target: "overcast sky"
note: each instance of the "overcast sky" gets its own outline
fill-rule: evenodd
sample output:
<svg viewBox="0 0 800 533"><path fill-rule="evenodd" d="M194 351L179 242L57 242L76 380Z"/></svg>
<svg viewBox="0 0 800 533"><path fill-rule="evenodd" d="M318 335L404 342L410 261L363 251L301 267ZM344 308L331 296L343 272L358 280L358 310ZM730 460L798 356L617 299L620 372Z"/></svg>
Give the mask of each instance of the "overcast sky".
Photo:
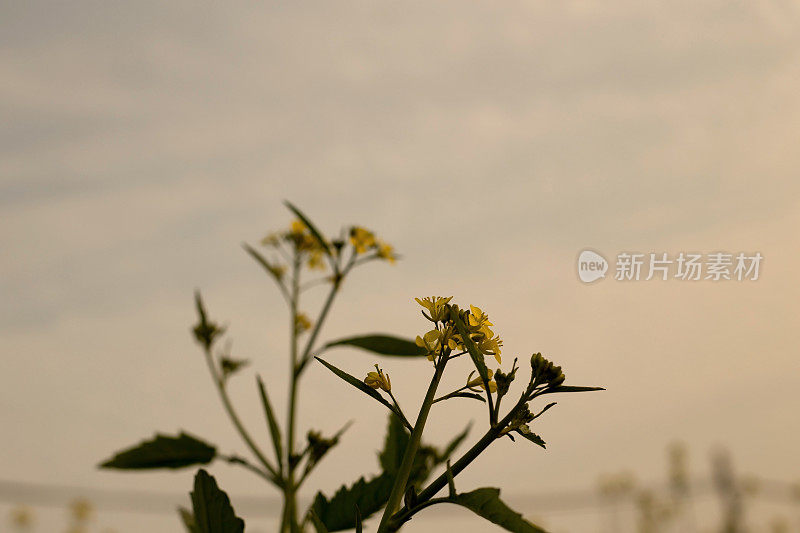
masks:
<svg viewBox="0 0 800 533"><path fill-rule="evenodd" d="M95 465L110 453L159 431L187 430L230 451L244 451L215 396L200 352L191 340L192 290L202 287L212 316L229 324L235 353L255 361L231 386L242 415L267 445L253 375L263 374L279 411L285 412L287 320L280 295L239 247L289 223L283 199L294 201L329 233L354 222L372 228L404 256L397 265L370 264L349 280L322 337L381 330L411 337L427 328L412 297L441 293L488 310L512 360L539 350L563 366L569 383L606 386L607 392L566 398L535 425L549 450L501 441L459 478L459 487L502 486L510 496L594 487L600 474L628 469L645 481L663 478L665 446L676 439L688 444L693 472L707 475L709 450L724 444L741 471L793 482L800 477L795 464L800 428L797 415L800 228L800 16L795 2L684 1L664 3L637 0L604 2L412 3L341 2L211 6L180 2L5 2L0 7L0 312L1 479L188 493L192 473L134 474L96 471ZM328 491L378 468L373 454L382 440L384 412L316 366L303 381L300 430L334 431L350 418L356 422L308 484ZM584 286L576 275L575 257L587 246L613 260L618 252L761 252L761 279L752 282L604 281ZM403 406L418 406L427 384L428 363L382 360ZM428 439L441 442L474 418L476 436L485 423L483 409L468 402L434 410ZM180 530L175 517L101 514L98 522L119 532ZM256 479L222 464L211 470L233 496L268 494ZM592 531L596 522L520 506L556 531ZM367 373L374 357L339 350L330 359L356 376ZM435 512L408 525L411 532L433 531L445 522ZM466 512L453 515L465 532L487 529ZM465 362L445 382L457 387L470 371ZM39 523L60 525L63 516L52 510Z"/></svg>

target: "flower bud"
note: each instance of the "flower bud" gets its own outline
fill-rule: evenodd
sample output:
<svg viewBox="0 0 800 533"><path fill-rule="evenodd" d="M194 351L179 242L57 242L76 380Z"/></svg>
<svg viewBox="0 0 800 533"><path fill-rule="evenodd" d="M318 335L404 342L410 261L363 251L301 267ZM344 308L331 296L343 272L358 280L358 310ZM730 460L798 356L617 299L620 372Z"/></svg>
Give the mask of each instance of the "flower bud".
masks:
<svg viewBox="0 0 800 533"><path fill-rule="evenodd" d="M384 374L375 364L376 372L369 372L363 382L368 386L374 389L380 389L387 392L391 391L391 383L388 374Z"/></svg>

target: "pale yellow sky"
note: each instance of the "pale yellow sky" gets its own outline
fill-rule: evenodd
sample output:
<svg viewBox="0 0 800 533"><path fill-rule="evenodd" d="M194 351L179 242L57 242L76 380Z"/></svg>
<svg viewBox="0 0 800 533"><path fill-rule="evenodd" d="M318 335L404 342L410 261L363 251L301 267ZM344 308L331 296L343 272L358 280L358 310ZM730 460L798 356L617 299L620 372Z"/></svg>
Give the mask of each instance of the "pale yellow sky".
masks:
<svg viewBox="0 0 800 533"><path fill-rule="evenodd" d="M280 412L284 411L287 338L281 297L238 247L289 221L281 200L291 199L329 232L352 222L372 227L405 257L395 266L367 266L348 283L324 337L381 330L411 337L424 330L413 296L444 294L488 310L511 355L541 351L563 365L569 382L608 387L606 393L565 398L537 424L549 451L502 441L464 473L461 487L502 486L510 495L593 487L600 473L631 469L646 481L663 475L663 448L674 439L688 443L695 473L707 474L709 449L727 445L741 470L785 481L797 480L796 451L799 439L797 338L800 256L800 137L800 6L783 1L739 2L669 2L366 3L348 2L224 7L179 3L21 3L0 6L0 244L0 352L0 420L4 429L0 479L187 493L192 474L126 474L96 471L94 465L113 451L159 431L189 430L229 451L243 450L215 397L200 353L191 341L192 290L202 288L212 315L230 324L235 349L255 362L235 383L233 395L256 434L262 423L252 374L263 374ZM357 421L309 485L330 489L377 469L374 453L382 438L385 414L319 368L311 368L303 385L301 432L313 427L332 432L351 417ZM765 259L757 282L602 282L585 286L576 279L575 257L586 246L601 252L760 251ZM413 406L424 395L426 363L383 361L403 405ZM442 441L470 420L486 423L478 406L454 404L433 412L430 439ZM174 517L111 514L106 519L118 532L179 530ZM232 495L265 495L257 481L222 464L212 469ZM588 531L595 521L520 508L542 517L554 531ZM373 357L342 351L330 354L334 362L357 376L369 370ZM486 530L479 520L459 513L465 531ZM442 521L412 521L410 531L433 531ZM468 371L449 376L457 384Z"/></svg>

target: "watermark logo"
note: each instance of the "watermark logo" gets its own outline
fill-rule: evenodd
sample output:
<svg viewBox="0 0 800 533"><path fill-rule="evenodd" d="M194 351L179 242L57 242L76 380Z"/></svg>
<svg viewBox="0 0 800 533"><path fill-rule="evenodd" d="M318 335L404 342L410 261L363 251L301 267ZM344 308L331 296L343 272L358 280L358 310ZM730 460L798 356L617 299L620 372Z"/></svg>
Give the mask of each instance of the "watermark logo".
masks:
<svg viewBox="0 0 800 533"><path fill-rule="evenodd" d="M584 250L579 254L578 261L578 274L580 279L585 283L590 283L602 278L604 278L609 266L605 258L601 255L591 250Z"/></svg>
<svg viewBox="0 0 800 533"><path fill-rule="evenodd" d="M671 256L665 252L654 253L622 252L616 255L613 280L618 281L649 281L654 279L665 281L671 279L683 281L699 281L703 280L718 281L755 281L759 279L763 255L759 252L747 253L743 252L735 253L718 252L708 253L689 253L681 252ZM602 255L591 250L583 250L578 257L578 276L583 283L590 283L605 277L609 264Z"/></svg>

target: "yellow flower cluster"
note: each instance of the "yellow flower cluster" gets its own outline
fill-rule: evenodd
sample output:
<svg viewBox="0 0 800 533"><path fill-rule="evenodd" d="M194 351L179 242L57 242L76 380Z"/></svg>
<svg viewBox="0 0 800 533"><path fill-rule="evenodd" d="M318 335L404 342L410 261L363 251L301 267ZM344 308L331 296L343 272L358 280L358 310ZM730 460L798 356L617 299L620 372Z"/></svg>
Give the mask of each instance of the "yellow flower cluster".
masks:
<svg viewBox="0 0 800 533"><path fill-rule="evenodd" d="M393 247L389 244L377 238L374 233L362 227L355 226L350 229L350 241L354 249L356 254L364 254L371 250L375 250L375 256L388 261L395 264L396 258Z"/></svg>
<svg viewBox="0 0 800 533"><path fill-rule="evenodd" d="M424 308L423 315L437 326L416 339L416 344L428 351L428 360L433 360L445 350L456 351L466 351L463 340L449 317L451 307L449 303L452 297L431 296L423 298L415 298L416 302ZM502 341L489 327L494 325L480 308L470 305L470 311L466 313L465 325L471 339L480 352L484 355L494 356L500 364Z"/></svg>
<svg viewBox="0 0 800 533"><path fill-rule="evenodd" d="M304 254L306 265L313 270L324 270L326 266L325 256L328 252L336 255L340 254L345 241L341 239L336 239L322 243L313 235L311 231L301 219L295 219L288 230L281 232L271 232L261 239L261 244L266 247L279 248L282 243L289 243L294 246L297 251ZM365 254L370 251L374 251L374 255L369 257L386 260L391 263L395 263L397 257L392 246L376 237L374 233L362 227L354 226L349 231L354 256ZM285 266L277 264L266 265L277 279L281 279L286 271Z"/></svg>
<svg viewBox="0 0 800 533"><path fill-rule="evenodd" d="M272 232L268 234L260 241L263 246L268 247L278 248L282 242L287 242L293 244L297 250L306 254L307 266L311 269L315 269L324 270L326 266L324 260L325 249L313 235L306 225L302 220L297 219L292 222L288 231L278 232ZM269 267L275 276L280 279L283 275L286 268L282 265L270 265Z"/></svg>

